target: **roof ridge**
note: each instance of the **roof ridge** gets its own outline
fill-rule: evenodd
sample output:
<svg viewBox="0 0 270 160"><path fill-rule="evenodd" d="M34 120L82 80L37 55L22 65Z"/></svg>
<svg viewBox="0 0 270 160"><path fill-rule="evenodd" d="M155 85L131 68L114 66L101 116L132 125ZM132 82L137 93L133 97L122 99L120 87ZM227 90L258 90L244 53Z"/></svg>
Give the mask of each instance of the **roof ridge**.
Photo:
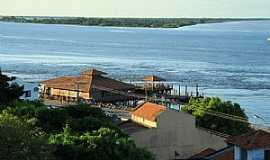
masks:
<svg viewBox="0 0 270 160"><path fill-rule="evenodd" d="M136 111L138 109L143 105L148 102L146 101L144 101L144 102L135 107L133 111L132 112Z"/></svg>
<svg viewBox="0 0 270 160"><path fill-rule="evenodd" d="M145 102L137 106L136 108L132 113L132 114L146 119L151 121L155 121L158 116L167 109L166 108L166 107L155 103L149 102Z"/></svg>
<svg viewBox="0 0 270 160"><path fill-rule="evenodd" d="M96 69L95 68L91 68L86 70L85 70L80 73L80 75L87 75L94 76L98 76L106 74L108 74L104 72Z"/></svg>
<svg viewBox="0 0 270 160"><path fill-rule="evenodd" d="M214 156L218 154L221 154L226 151L229 150L234 149L234 147L232 146L228 146L219 150L217 150L213 153L211 153L205 157L208 158L212 158L210 157Z"/></svg>
<svg viewBox="0 0 270 160"><path fill-rule="evenodd" d="M258 129L260 130L253 130L238 136L232 137L227 139L226 142L232 144L237 145L241 147L246 149L263 148L267 146L269 146L270 148L270 133L264 130Z"/></svg>

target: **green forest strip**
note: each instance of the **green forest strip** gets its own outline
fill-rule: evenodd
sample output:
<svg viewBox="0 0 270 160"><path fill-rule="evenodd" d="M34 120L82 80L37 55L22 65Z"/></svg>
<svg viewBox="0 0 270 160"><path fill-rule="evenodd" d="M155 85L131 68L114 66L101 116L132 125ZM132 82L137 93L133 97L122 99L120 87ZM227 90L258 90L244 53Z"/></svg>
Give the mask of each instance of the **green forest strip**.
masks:
<svg viewBox="0 0 270 160"><path fill-rule="evenodd" d="M244 19L228 18L96 18L74 17L37 17L17 16L0 16L0 21L8 22L27 23L53 24L66 24L71 25L94 26L102 26L125 27L136 27L159 28L176 28L198 24L211 23L216 23L236 21L245 21L266 20L270 20L270 19L262 18L248 18Z"/></svg>

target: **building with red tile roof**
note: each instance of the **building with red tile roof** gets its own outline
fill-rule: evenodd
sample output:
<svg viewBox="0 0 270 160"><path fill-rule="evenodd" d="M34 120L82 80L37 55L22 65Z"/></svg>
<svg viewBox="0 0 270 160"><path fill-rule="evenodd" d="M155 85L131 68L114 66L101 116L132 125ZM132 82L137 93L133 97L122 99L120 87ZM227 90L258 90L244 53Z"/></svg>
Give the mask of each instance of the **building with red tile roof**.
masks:
<svg viewBox="0 0 270 160"><path fill-rule="evenodd" d="M227 143L234 146L235 160L261 160L270 160L270 134L268 131L262 130L254 130L252 131L238 136L232 137L226 140Z"/></svg>
<svg viewBox="0 0 270 160"><path fill-rule="evenodd" d="M190 157L190 158L184 160L234 160L234 148L232 146L228 146L228 147L223 148L217 151L214 150L210 148L208 148L199 153L195 154L195 155Z"/></svg>
<svg viewBox="0 0 270 160"><path fill-rule="evenodd" d="M132 113L131 116L132 120L145 126L151 128L156 128L157 126L156 122L158 115L162 113L162 112L166 110L166 107L161 105L159 105L154 103L147 102L143 103L137 107L136 108Z"/></svg>
<svg viewBox="0 0 270 160"><path fill-rule="evenodd" d="M205 151L199 153L187 159L188 160L270 160L270 134L268 131L262 130L254 130L247 133L237 136L232 137L227 139L226 142L228 143L228 147L225 148L207 155L203 154L208 152L208 149Z"/></svg>
<svg viewBox="0 0 270 160"><path fill-rule="evenodd" d="M190 157L189 159L192 160L200 159L205 157L216 152L217 151L211 148L208 148Z"/></svg>
<svg viewBox="0 0 270 160"><path fill-rule="evenodd" d="M103 101L101 102L120 100L126 99L130 98L120 93L127 93L135 89L135 86L116 80L103 76L107 73L94 69L90 69L85 71L84 71L78 76L66 76L55 78L41 82L41 86L42 98L51 98L65 100L76 100L78 97L86 100Z"/></svg>
<svg viewBox="0 0 270 160"><path fill-rule="evenodd" d="M255 130L241 135L230 138L226 140L227 143L235 145L247 150L257 149L264 148L270 148L270 133L266 131L262 130Z"/></svg>
<svg viewBox="0 0 270 160"><path fill-rule="evenodd" d="M173 88L172 86L165 83L164 84L165 79L158 77L154 75L148 75L150 76L145 76L143 80L144 80L143 89L144 91L148 91L149 93L147 94L158 93L169 93Z"/></svg>
<svg viewBox="0 0 270 160"><path fill-rule="evenodd" d="M127 133L133 138L137 145L150 149L156 156L157 160L164 160L179 159L188 158L206 148L213 148L214 150L218 150L226 146L225 139L209 132L200 129L196 127L195 122L195 117L187 113L170 109L164 106L150 102L146 102L139 105L131 114L132 123L136 123L147 128L143 128L133 127L136 125L128 125L120 126L123 132Z"/></svg>
<svg viewBox="0 0 270 160"><path fill-rule="evenodd" d="M144 77L144 81L149 81L154 82L161 81L165 81L165 79L158 77L154 75L148 75L150 76L146 76Z"/></svg>

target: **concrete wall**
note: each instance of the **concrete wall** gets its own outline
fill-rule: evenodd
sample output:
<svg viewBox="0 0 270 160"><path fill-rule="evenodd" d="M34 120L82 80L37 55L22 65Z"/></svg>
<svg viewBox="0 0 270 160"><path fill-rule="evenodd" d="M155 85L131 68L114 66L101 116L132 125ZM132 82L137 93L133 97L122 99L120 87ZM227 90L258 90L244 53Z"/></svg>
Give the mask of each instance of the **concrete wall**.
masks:
<svg viewBox="0 0 270 160"><path fill-rule="evenodd" d="M126 99L125 96L109 92L107 92L95 89L92 89L90 95L91 93L91 96L94 100L99 101L107 102L111 101L120 100L124 100Z"/></svg>
<svg viewBox="0 0 270 160"><path fill-rule="evenodd" d="M241 156L241 151L240 147L236 146L234 148L235 155L234 153L234 160L240 160Z"/></svg>
<svg viewBox="0 0 270 160"><path fill-rule="evenodd" d="M51 91L50 92L51 96L57 96L70 97L77 98L77 91L64 90L62 89L51 88ZM81 92L79 92L79 96L82 98L87 99L89 99L89 93ZM45 85L41 92L44 92L42 93L46 92L47 88L48 89Z"/></svg>
<svg viewBox="0 0 270 160"><path fill-rule="evenodd" d="M134 133L131 136L139 146L146 147L150 149L156 156L158 160L166 160L178 158L188 158L193 155L207 148L212 148L217 150L225 147L226 145L224 141L226 139L213 135L212 135L195 127L195 118L187 113L174 111L175 110L167 110L161 114L158 118L157 123L157 128L153 129L150 129ZM179 156L175 156L175 152L179 154Z"/></svg>
<svg viewBox="0 0 270 160"><path fill-rule="evenodd" d="M252 150L248 150L247 153L247 160L264 160L264 149L256 149ZM234 154L235 158L233 159L237 160L241 160L241 148L237 146L235 146L234 148L235 156Z"/></svg>
<svg viewBox="0 0 270 160"><path fill-rule="evenodd" d="M35 83L19 83L20 85L24 85L24 91L26 91L31 92L31 96L30 97L26 97L26 96L25 92L20 98L20 99L32 101L37 100L39 98L39 94L38 85Z"/></svg>
<svg viewBox="0 0 270 160"><path fill-rule="evenodd" d="M119 100L123 100L127 99L122 95L114 94L115 93L105 92L100 90L94 89L92 89L90 93L82 92L79 93L79 96L84 99L93 99L97 101L102 101L106 102L107 101ZM59 96L68 97L77 98L77 91L63 90L64 89L51 88L51 92L50 90L51 96ZM39 88L41 89L41 93L45 93L48 88L48 87L45 86L43 85Z"/></svg>
<svg viewBox="0 0 270 160"><path fill-rule="evenodd" d="M264 149L257 149L253 150L249 150L248 153L248 160L264 160Z"/></svg>
<svg viewBox="0 0 270 160"><path fill-rule="evenodd" d="M157 127L157 123L154 121L150 121L145 119L141 117L138 117L132 114L131 117L132 120L137 123L141 124L146 127L151 128L156 128Z"/></svg>

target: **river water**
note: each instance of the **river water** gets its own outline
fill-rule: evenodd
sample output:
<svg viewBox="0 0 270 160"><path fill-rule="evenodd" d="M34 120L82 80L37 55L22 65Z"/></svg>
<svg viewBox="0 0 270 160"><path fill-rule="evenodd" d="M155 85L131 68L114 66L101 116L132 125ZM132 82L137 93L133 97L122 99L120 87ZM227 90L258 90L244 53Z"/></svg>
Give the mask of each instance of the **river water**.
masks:
<svg viewBox="0 0 270 160"><path fill-rule="evenodd" d="M154 74L167 79L169 81L181 81L183 85L188 84L193 87L195 83L199 84L201 92L208 96L218 96L231 101L240 103L250 118L251 122L266 124L270 123L270 41L266 41L270 36L270 21L244 21L240 22L229 22L223 23L203 24L173 29L124 28L110 27L95 27L60 25L30 24L8 23L0 21L0 66L5 73L12 75L17 76L19 80L25 83L33 82L36 83L42 80L63 75L75 75L85 69L92 67L103 70L113 77L123 80L139 80L145 75Z"/></svg>

